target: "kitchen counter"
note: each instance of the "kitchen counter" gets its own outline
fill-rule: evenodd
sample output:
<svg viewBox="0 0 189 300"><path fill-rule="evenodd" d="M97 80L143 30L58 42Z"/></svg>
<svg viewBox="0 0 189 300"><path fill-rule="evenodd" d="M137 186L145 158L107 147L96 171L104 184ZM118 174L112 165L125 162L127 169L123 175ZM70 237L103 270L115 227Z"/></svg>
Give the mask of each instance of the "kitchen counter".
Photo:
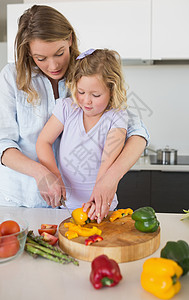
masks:
<svg viewBox="0 0 189 300"><path fill-rule="evenodd" d="M141 156L135 164L131 169L131 171L151 170L157 171L170 172L189 172L189 165L164 165L156 164L158 165L152 164L150 162L150 157L148 156Z"/></svg>
<svg viewBox="0 0 189 300"><path fill-rule="evenodd" d="M104 288L100 290L95 290L89 280L89 276L91 268L91 262L79 261L80 265L78 267L71 264L63 265L40 258L35 259L25 252L14 260L0 265L0 299L5 300L31 300L35 299L39 300L66 299L79 299L102 300L106 299L113 300L117 299L142 300L152 300L159 299L142 289L140 282L140 278L143 264L146 258L131 262L119 264L123 278L117 286L110 288ZM10 212L14 213L18 216L23 217L28 221L29 226L29 230L34 230L35 234L42 223L60 224L65 219L69 217L68 213L63 209L28 208L0 207L2 213ZM159 249L149 257L160 257L160 251L165 245L168 240L176 241L180 239L187 241L189 244L189 220L180 221L182 215L178 214L157 213L157 218L159 219L161 228L161 240ZM189 274L180 279L182 287L180 292L172 299L177 300L187 300L189 293Z"/></svg>

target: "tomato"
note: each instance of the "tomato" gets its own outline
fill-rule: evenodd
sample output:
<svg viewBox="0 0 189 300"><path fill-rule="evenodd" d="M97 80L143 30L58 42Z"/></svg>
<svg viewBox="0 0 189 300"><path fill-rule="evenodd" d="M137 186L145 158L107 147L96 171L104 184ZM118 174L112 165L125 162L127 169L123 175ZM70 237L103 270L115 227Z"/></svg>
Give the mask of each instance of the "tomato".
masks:
<svg viewBox="0 0 189 300"><path fill-rule="evenodd" d="M2 240L0 246L0 258L6 258L12 256L13 256L19 251L20 245L18 240L16 236L5 236L7 237L2 237L1 240Z"/></svg>
<svg viewBox="0 0 189 300"><path fill-rule="evenodd" d="M41 224L41 229L38 229L38 231L40 235L44 232L48 233L52 235L56 235L55 234L57 230L58 225L50 224Z"/></svg>
<svg viewBox="0 0 189 300"><path fill-rule="evenodd" d="M41 229L49 229L53 228L57 229L58 225L46 224L41 224Z"/></svg>
<svg viewBox="0 0 189 300"><path fill-rule="evenodd" d="M20 232L20 227L17 222L16 222L12 220L8 220L3 222L2 222L0 226L1 235L3 235L1 236L13 234L19 232Z"/></svg>
<svg viewBox="0 0 189 300"><path fill-rule="evenodd" d="M43 236L43 240L47 242L51 245L55 245L58 240L58 238L48 233L44 232L40 235Z"/></svg>
<svg viewBox="0 0 189 300"><path fill-rule="evenodd" d="M55 234L57 230L56 228L47 228L43 229L38 229L38 231L40 235L45 232L52 235L56 235Z"/></svg>

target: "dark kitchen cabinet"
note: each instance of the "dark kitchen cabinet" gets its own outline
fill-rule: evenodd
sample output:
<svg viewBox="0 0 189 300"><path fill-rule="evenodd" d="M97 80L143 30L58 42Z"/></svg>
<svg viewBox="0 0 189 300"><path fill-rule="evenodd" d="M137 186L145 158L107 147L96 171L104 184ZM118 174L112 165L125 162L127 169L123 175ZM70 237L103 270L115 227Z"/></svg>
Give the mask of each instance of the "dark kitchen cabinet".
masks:
<svg viewBox="0 0 189 300"><path fill-rule="evenodd" d="M171 172L151 171L151 206L158 212L163 212L182 213L184 209L189 209L189 172Z"/></svg>
<svg viewBox="0 0 189 300"><path fill-rule="evenodd" d="M130 171L123 177L119 183L117 192L119 204L118 203L118 208L125 208L130 207L134 210L140 207L145 206L152 206L156 212L181 213L183 212L183 209L189 209L189 172L170 172L152 171L148 171Z"/></svg>
<svg viewBox="0 0 189 300"><path fill-rule="evenodd" d="M134 210L142 206L146 206L150 205L150 171L129 171L120 181L118 187L117 193L119 204L118 203L118 208L126 208L130 207Z"/></svg>

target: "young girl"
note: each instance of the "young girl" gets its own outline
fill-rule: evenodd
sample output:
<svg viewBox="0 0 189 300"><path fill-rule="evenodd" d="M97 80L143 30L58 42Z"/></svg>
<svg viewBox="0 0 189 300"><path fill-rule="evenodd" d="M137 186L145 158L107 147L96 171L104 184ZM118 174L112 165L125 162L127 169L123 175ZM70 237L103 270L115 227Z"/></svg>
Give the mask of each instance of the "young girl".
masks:
<svg viewBox="0 0 189 300"><path fill-rule="evenodd" d="M38 157L41 163L47 167L52 172L58 176L60 170L62 180L61 189L58 183L55 189L55 199L60 199L60 193L62 193L69 208L73 209L77 207L81 207L83 202L88 202L92 193L95 182L99 180L106 172L115 160L122 150L125 142L128 120L126 108L126 93L118 52L107 50L95 50L91 49L78 56L76 64L68 79L68 84L72 94L73 99L69 98L58 100L54 109L53 114L38 137L36 148ZM52 145L62 132L60 144L58 161L59 163L59 170L56 164L52 149ZM115 194L112 203L107 202L107 211L116 207L118 202ZM95 205L91 205L90 214L92 218L97 217L95 214ZM98 220L100 223L100 214Z"/></svg>

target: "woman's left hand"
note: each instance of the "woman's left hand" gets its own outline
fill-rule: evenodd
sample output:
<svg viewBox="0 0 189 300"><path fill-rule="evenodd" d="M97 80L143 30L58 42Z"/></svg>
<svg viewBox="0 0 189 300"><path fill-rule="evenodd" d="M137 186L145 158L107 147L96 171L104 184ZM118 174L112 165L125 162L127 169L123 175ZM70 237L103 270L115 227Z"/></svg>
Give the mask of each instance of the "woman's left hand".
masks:
<svg viewBox="0 0 189 300"><path fill-rule="evenodd" d="M94 219L96 218L98 223L102 221L104 217L106 217L109 211L110 207L111 204L117 189L118 182L113 178L106 173L106 174L99 179L96 183L90 198L88 202L83 205L83 210L86 212L89 207L90 209L88 213L89 218Z"/></svg>

